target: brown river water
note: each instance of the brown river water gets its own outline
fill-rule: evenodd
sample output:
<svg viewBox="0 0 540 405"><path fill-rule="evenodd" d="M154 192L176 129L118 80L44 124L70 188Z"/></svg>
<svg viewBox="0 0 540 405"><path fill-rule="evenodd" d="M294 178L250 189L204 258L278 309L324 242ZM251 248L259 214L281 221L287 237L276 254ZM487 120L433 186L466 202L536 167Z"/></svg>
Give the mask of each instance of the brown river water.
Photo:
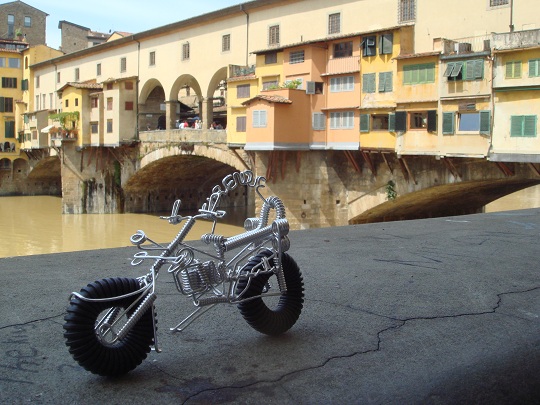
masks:
<svg viewBox="0 0 540 405"><path fill-rule="evenodd" d="M4 236L0 248L0 258L53 253L131 246L129 239L131 235L141 228L148 237L157 242L167 244L179 231L182 225L171 225L167 221L159 219L158 214L105 214L61 215L61 197L39 196L25 197L0 197L0 229ZM540 207L540 186L535 186L504 197L486 206L484 212L495 212ZM236 220L231 220L235 225L218 223L216 233L227 236L235 235L243 231L242 225L245 218L240 212ZM191 231L187 240L199 239L202 234L211 231L211 222L199 221ZM229 215L235 215L232 211Z"/></svg>

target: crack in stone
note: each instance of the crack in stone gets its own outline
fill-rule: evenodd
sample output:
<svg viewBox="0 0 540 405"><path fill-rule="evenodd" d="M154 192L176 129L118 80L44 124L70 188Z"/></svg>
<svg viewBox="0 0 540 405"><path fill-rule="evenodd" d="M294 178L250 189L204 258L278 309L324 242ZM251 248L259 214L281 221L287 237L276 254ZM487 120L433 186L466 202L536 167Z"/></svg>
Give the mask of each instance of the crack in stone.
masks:
<svg viewBox="0 0 540 405"><path fill-rule="evenodd" d="M64 316L63 312L62 314L58 315L51 316L49 317L32 320L26 322L15 324L8 325L4 326L0 326L0 330L4 330L5 329L14 327L23 326L44 321L52 320L52 319Z"/></svg>
<svg viewBox="0 0 540 405"><path fill-rule="evenodd" d="M452 318L457 318L467 316L480 316L490 314L494 314L500 308L503 295L520 294L531 292L540 289L540 286L525 290L505 292L497 294L498 300L492 310L488 311L466 313L450 315L445 315L429 317L414 317L402 319L385 316L381 315L373 314L381 317L399 322L399 324L390 326L378 331L376 348L330 357L318 365L308 367L291 371L273 379L261 380L247 384L241 385L234 385L205 389L194 393L188 396L181 404L185 404L192 399L204 393L229 389L243 389L260 384L277 383L292 375L325 367L330 361L351 358L356 356L374 353L381 351L382 335L389 331L403 327L408 322L418 320L430 320ZM366 311L359 310L363 312L368 312Z"/></svg>

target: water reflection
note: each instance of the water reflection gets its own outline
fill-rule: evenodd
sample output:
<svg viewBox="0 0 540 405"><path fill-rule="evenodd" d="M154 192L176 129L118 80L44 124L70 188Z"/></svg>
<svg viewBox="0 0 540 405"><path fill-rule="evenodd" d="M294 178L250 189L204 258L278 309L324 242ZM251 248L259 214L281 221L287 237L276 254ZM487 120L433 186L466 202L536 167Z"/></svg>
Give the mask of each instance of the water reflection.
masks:
<svg viewBox="0 0 540 405"><path fill-rule="evenodd" d="M107 214L61 215L61 198L46 196L23 197L0 197L0 228L3 232L4 236L0 249L0 257L20 256L130 246L129 237L139 229L143 230L153 241L168 244L179 231L182 225L170 225L166 220L160 220L156 214ZM199 239L201 235L211 230L211 222L198 221L188 236L188 240ZM244 229L240 226L218 223L215 232L227 236L237 234ZM243 222L244 216L239 221Z"/></svg>

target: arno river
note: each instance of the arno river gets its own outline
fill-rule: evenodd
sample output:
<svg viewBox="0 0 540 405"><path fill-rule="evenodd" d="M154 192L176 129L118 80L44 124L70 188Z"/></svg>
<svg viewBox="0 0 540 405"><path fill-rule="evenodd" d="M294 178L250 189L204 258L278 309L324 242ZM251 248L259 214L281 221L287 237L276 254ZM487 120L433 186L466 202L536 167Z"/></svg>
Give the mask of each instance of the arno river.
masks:
<svg viewBox="0 0 540 405"><path fill-rule="evenodd" d="M157 214L107 214L61 215L61 201L60 197L37 196L35 197L0 197L0 226L3 236L0 246L0 258L6 257L31 255L130 246L129 237L140 228L154 241L167 244L179 231L182 225L171 225L167 221L159 219ZM486 206L485 212L491 212L540 207L540 186L536 186L502 198ZM217 224L216 233L229 236L242 232L243 217L239 215L235 225ZM199 239L202 234L210 231L211 226L209 222L199 221L190 232L191 239Z"/></svg>

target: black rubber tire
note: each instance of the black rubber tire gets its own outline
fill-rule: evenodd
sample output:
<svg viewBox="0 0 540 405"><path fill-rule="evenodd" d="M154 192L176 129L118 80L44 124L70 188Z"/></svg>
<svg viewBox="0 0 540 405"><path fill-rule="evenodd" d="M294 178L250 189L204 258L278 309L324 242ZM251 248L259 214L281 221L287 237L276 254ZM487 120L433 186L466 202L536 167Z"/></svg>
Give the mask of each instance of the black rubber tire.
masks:
<svg viewBox="0 0 540 405"><path fill-rule="evenodd" d="M283 333L290 329L297 321L302 311L304 299L304 287L302 274L296 262L290 255L282 253L282 265L285 277L287 287L287 291L280 296L277 306L273 309L269 308L262 298L255 298L251 300L239 303L238 307L243 317L251 327L264 334L271 335L278 335ZM275 284L274 288L277 288L277 277L272 274L262 274L253 278L247 290L241 298L248 298L260 295L271 276L275 280ZM244 269L248 272L255 266L262 261L262 258L270 256L271 252L267 251L263 251L249 261ZM244 290L247 284L247 280L239 280L236 291L239 294Z"/></svg>
<svg viewBox="0 0 540 405"><path fill-rule="evenodd" d="M152 314L153 309L147 311L135 325L125 338L111 346L103 344L98 338L94 329L98 316L105 310L115 307L127 308L138 296L134 296L115 301L107 302L89 302L76 298L72 299L65 315L64 336L70 353L77 362L88 371L103 376L119 376L132 370L140 364L147 356L154 342L154 336ZM140 288L138 281L132 278L108 278L93 282L82 289L80 294L86 298L109 298L124 295L135 291Z"/></svg>

